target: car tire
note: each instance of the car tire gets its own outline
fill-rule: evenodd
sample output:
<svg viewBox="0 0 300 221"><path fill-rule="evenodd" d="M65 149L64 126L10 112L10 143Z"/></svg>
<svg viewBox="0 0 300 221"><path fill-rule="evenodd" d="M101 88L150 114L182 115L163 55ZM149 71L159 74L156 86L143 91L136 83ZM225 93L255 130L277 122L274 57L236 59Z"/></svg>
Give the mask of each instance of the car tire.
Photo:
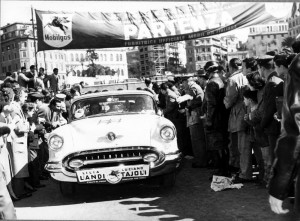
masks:
<svg viewBox="0 0 300 221"><path fill-rule="evenodd" d="M176 172L171 172L173 173L169 173L161 176L161 178L160 183L162 187L168 187L170 188L174 186L176 181Z"/></svg>
<svg viewBox="0 0 300 221"><path fill-rule="evenodd" d="M76 191L76 183L70 182L59 182L59 186L61 194L64 196L69 196L73 195Z"/></svg>

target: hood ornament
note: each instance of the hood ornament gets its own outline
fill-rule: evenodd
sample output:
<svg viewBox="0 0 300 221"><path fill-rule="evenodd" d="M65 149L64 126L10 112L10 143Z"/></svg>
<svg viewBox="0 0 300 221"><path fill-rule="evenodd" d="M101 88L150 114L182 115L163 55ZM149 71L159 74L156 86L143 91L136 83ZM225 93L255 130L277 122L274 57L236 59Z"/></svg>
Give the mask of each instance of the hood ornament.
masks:
<svg viewBox="0 0 300 221"><path fill-rule="evenodd" d="M111 141L115 140L116 139L116 135L112 132L109 132L107 135L107 139Z"/></svg>

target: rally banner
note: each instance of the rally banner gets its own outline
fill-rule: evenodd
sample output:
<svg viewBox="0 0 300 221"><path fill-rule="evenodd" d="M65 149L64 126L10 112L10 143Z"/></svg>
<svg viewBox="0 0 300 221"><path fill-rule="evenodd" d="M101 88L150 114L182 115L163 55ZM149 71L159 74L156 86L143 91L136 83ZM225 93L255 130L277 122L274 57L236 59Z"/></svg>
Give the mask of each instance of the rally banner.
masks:
<svg viewBox="0 0 300 221"><path fill-rule="evenodd" d="M248 2L232 3L228 2L222 3L206 2L170 8L163 8L159 10L150 10L146 12L117 12L113 13L99 12L65 12L43 11L35 10L36 14L38 45L38 51L46 50L100 48L126 47L161 44L206 37L223 33L236 29L264 23L277 19L272 13L272 8L268 8L270 3Z"/></svg>

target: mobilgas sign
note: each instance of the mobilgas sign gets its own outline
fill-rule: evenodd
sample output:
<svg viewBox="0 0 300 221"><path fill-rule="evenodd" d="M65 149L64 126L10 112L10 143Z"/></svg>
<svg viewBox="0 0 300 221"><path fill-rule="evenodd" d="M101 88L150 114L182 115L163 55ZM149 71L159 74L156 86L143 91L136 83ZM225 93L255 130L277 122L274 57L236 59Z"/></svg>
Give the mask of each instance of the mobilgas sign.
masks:
<svg viewBox="0 0 300 221"><path fill-rule="evenodd" d="M117 12L113 13L95 12L60 12L40 11L36 10L36 14L38 35L38 50L67 49L101 48L124 47L161 44L170 42L181 41L199 38L206 37L257 24L265 23L277 19L267 11L265 3L252 2L234 3L220 3L206 2L196 4L158 10L151 10L147 12Z"/></svg>

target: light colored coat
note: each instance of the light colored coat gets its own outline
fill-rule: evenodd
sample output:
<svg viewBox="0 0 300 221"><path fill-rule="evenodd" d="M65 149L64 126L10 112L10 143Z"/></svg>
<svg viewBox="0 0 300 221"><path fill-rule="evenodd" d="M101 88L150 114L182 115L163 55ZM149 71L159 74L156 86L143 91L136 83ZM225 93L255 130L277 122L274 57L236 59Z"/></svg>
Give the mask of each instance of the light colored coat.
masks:
<svg viewBox="0 0 300 221"><path fill-rule="evenodd" d="M226 94L224 100L225 107L228 109L230 108L231 109L230 114L228 125L228 131L232 133L245 130L247 125L245 121L244 122L244 117L246 113L246 108L243 101L243 92L244 88L248 85L248 81L241 71L237 71L230 76L228 80L226 90Z"/></svg>
<svg viewBox="0 0 300 221"><path fill-rule="evenodd" d="M12 153L13 155L11 156L12 160L13 176L17 178L22 178L29 177L28 166L29 159L28 156L27 139L29 128L29 124L26 119L21 108L20 104L16 103L17 102L12 102L13 111L11 115L12 115L12 125L11 129L12 147Z"/></svg>

